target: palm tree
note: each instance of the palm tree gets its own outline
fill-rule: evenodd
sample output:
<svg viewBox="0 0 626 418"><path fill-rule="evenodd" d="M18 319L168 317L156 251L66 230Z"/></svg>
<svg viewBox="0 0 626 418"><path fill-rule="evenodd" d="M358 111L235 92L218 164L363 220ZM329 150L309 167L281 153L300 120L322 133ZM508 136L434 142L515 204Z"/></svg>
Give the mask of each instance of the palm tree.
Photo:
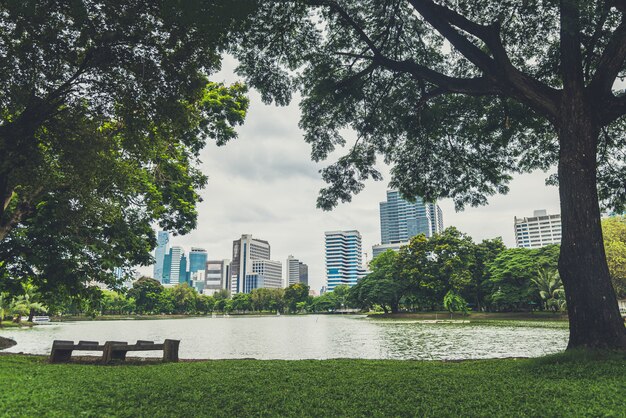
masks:
<svg viewBox="0 0 626 418"><path fill-rule="evenodd" d="M566 310L566 303L564 290L558 271L554 269L543 268L538 271L538 275L530 281L537 287L540 296L544 303L544 309L549 310L562 311Z"/></svg>
<svg viewBox="0 0 626 418"><path fill-rule="evenodd" d="M36 312L47 312L47 307L41 303L41 294L37 291L37 287L28 281L27 283L22 283L24 302L28 309L28 322L32 322L34 316Z"/></svg>

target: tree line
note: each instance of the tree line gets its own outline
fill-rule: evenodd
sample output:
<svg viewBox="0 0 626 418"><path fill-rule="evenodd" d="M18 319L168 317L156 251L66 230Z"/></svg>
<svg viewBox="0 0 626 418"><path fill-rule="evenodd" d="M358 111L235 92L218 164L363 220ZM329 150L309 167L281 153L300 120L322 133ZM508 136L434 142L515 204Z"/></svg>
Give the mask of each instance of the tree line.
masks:
<svg viewBox="0 0 626 418"><path fill-rule="evenodd" d="M35 313L70 315L192 314L199 315L214 313L322 313L333 312L346 308L394 313L442 310L504 312L541 310L559 312L566 311L565 293L558 271L559 245L551 245L537 249L517 248L506 248L500 237L475 243L470 236L451 227L429 238L422 235L414 236L408 244L396 252L389 250L373 259L370 264L370 273L351 288L345 285L337 286L334 290L315 297L309 294L309 286L298 283L283 289L254 289L248 294L241 293L231 296L225 288L210 296L201 294L186 283L167 288L155 279L144 277L134 282L131 288L126 290L102 290L93 286L85 295L71 297L58 294L52 297L42 293L30 282L24 283L17 292L0 292L0 322L7 316L19 322L24 315L31 321ZM602 220L607 258L615 291L621 298L626 297L626 216L614 216Z"/></svg>

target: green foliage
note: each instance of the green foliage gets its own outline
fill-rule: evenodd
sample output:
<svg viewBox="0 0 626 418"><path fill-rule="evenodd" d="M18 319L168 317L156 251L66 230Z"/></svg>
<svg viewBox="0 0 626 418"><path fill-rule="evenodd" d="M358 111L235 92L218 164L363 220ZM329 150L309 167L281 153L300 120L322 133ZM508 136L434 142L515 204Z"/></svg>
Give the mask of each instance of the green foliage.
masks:
<svg viewBox="0 0 626 418"><path fill-rule="evenodd" d="M569 3L525 1L453 1L431 2L366 0L362 1L300 1L262 2L247 32L233 48L241 64L239 71L260 92L265 101L285 105L296 90L303 96L301 124L315 161L326 159L336 148L346 146L345 132L356 131L359 141L338 161L322 171L322 177L330 185L319 193L318 205L328 210L363 189L365 180L382 178L374 166L379 153L392 167L392 184L406 196L423 196L429 199L452 197L458 207L485 204L490 195L507 192L512 174L550 168L558 159L559 147L553 122L559 117L545 104L561 97L564 73L567 69L560 65L560 18L567 3L581 16L575 27L580 30L581 47L581 86L589 85L609 39L622 43L618 29L621 13L602 0ZM607 124L607 137L598 139L610 151L598 160L601 197L613 206L621 207L626 197L618 185L624 169L623 158L614 156L621 145L612 140L623 132L624 118ZM597 106L608 110L609 102ZM626 70L621 59L621 75Z"/></svg>
<svg viewBox="0 0 626 418"><path fill-rule="evenodd" d="M567 307L565 296L565 292L558 271L554 269L541 268L535 277L530 280L535 285L544 304L544 309L549 310L562 311L566 311Z"/></svg>
<svg viewBox="0 0 626 418"><path fill-rule="evenodd" d="M449 290L446 294L443 299L443 307L451 313L456 312L461 312L466 315L468 312L467 302L463 298L462 296L456 293L452 290Z"/></svg>
<svg viewBox="0 0 626 418"><path fill-rule="evenodd" d="M284 291L284 302L288 309L290 313L296 313L301 310L303 306L302 303L306 304L309 297L309 286L305 285L301 283L296 283L288 286Z"/></svg>
<svg viewBox="0 0 626 418"><path fill-rule="evenodd" d="M520 417L551 416L621 416L626 408L626 400L623 395L625 358L623 354L585 352L537 359L507 359L453 362L374 360L311 360L297 361L221 360L140 366L96 367L92 365L49 365L42 357L7 355L0 356L0 379L3 383L0 407L6 416L180 416L182 404L186 416L230 417L235 416L297 416L328 417L397 416L464 417L475 416L504 417L514 415Z"/></svg>
<svg viewBox="0 0 626 418"><path fill-rule="evenodd" d="M154 279L146 277L142 277L133 283L132 287L128 292L128 296L134 299L136 307L138 313L152 313L156 311L161 301L161 296L164 292L164 289L160 282ZM172 305L172 310L175 308Z"/></svg>
<svg viewBox="0 0 626 418"><path fill-rule="evenodd" d="M527 310L541 301L536 296L536 291L531 285L531 281L540 269L556 269L559 255L559 246L553 245L537 249L515 248L502 251L494 260L489 269L489 277L484 284L486 289L490 295L486 297L486 303L490 309L503 311L520 310Z"/></svg>
<svg viewBox="0 0 626 418"><path fill-rule="evenodd" d="M604 242L604 246L609 270L614 288L618 297L626 298L626 216L621 215L602 219L602 227Z"/></svg>
<svg viewBox="0 0 626 418"><path fill-rule="evenodd" d="M406 281L402 280L400 268L398 261L398 254L391 249L379 255L370 262L370 267L371 273L359 280L357 284L349 290L349 298L352 303L362 309L369 310L376 305L380 306L386 314L389 310L394 313L398 312L400 300L407 289L407 285Z"/></svg>
<svg viewBox="0 0 626 418"><path fill-rule="evenodd" d="M46 295L89 293L86 283L92 280L118 287L113 268L151 264L150 250L155 246L153 224L157 221L162 229L185 233L196 227L198 191L208 180L198 169L198 155L209 138L221 145L236 136L234 128L243 122L247 109L246 88L240 84L228 86L208 81L211 74L219 69L221 51L229 41L228 32L240 26L242 19L253 10L252 2L241 0L126 2L107 1L63 3L46 1L3 2L0 6L1 42L4 54L0 64L0 259L0 289L16 289L15 283L31 278Z"/></svg>

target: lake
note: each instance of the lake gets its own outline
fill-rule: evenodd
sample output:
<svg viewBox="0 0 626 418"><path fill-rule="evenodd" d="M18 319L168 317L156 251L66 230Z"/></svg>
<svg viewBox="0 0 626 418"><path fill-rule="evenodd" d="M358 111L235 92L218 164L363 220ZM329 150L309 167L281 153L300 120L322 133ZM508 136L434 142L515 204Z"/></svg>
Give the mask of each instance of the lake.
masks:
<svg viewBox="0 0 626 418"><path fill-rule="evenodd" d="M109 340L133 342L138 339L160 341L166 338L181 340L180 357L184 359L227 359L244 358L267 359L318 359L341 358L447 360L517 357L536 357L565 350L568 338L568 329L561 323L539 323L512 321L442 324L425 323L415 320L399 320L377 319L356 315L312 315L284 316L242 316L177 319L90 321L54 323L36 326L32 329L7 329L0 331L0 335L15 339L17 345L2 352L20 352L32 354L49 354L53 340L89 340L102 342ZM160 356L159 352L135 353L143 357Z"/></svg>

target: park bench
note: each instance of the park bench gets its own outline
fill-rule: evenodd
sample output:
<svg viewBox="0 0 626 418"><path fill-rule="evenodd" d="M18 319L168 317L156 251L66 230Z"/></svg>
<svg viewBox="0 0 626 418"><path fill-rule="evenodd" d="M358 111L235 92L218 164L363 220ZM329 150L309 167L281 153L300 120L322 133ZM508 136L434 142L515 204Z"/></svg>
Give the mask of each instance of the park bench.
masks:
<svg viewBox="0 0 626 418"><path fill-rule="evenodd" d="M54 340L50 357L50 363L60 363L70 361L73 351L102 351L102 362L106 364L114 360L125 361L127 352L132 351L142 351L163 350L163 361L168 362L177 362L180 340L165 339L163 343L156 344L152 341L148 341L138 340L136 344L128 344L127 342L113 341L108 341L101 345L96 341L80 341L75 345L73 341L61 340Z"/></svg>

